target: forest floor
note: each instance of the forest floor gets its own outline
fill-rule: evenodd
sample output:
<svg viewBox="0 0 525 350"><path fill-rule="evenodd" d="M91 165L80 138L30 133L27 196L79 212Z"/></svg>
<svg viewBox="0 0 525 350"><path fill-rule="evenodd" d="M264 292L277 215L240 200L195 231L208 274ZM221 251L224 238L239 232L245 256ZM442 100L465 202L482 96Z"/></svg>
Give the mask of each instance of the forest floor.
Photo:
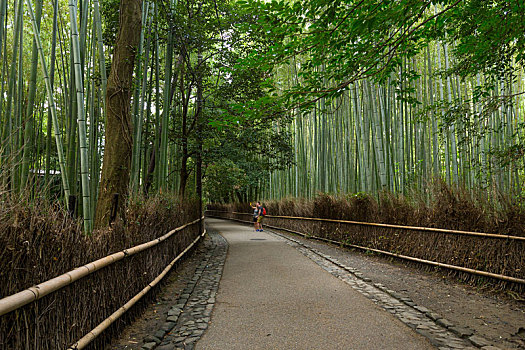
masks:
<svg viewBox="0 0 525 350"><path fill-rule="evenodd" d="M460 327L468 327L477 335L483 337L502 349L525 349L525 301L513 300L505 295L488 290L473 287L445 276L443 271L423 271L403 262L319 242L289 235L307 246L336 259L360 271L364 277L371 279L372 283L381 283L387 288L413 300L417 305L422 306L440 315ZM200 244L196 251L171 274L158 296L157 301L151 304L141 318L126 328L120 337L108 345L107 349L140 349L144 342L144 338L154 333L162 324L170 307L174 304L205 254L204 245Z"/></svg>

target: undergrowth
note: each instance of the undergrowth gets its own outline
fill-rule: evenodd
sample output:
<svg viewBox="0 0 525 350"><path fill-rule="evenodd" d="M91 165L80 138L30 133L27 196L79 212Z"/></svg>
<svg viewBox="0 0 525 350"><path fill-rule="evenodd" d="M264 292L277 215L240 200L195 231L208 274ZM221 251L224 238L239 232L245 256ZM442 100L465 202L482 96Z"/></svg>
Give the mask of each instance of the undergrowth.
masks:
<svg viewBox="0 0 525 350"><path fill-rule="evenodd" d="M262 202L270 215L311 217L415 226L430 227L459 230L525 236L525 205L518 199L498 193L493 193L492 198L488 200L486 191L473 191L457 186L450 186L440 180L429 184L424 192L411 191L409 195L398 194L389 192L381 192L377 197L366 193L339 195L334 195L319 193L313 199L297 198L287 198L280 200L270 200ZM218 204L208 204L209 209L252 213L249 203L240 203Z"/></svg>
<svg viewBox="0 0 525 350"><path fill-rule="evenodd" d="M45 281L85 264L113 253L154 239L174 228L196 219L198 215L198 202L194 200L182 202L175 196L166 195L131 200L126 209L125 220L118 220L110 227L94 231L90 236L83 233L80 219L72 218L60 203L47 200L4 191L0 196L0 253L0 298L13 294L31 286ZM102 269L60 290L0 318L0 344L7 349L28 348L49 349L66 348L93 328L121 306L156 277L168 263L198 235L198 225L193 225L155 247ZM122 327L126 320L134 317L141 309L140 305L125 315L124 320L107 332L94 344L95 349L105 343L118 327ZM142 305L152 299L153 293L146 297Z"/></svg>

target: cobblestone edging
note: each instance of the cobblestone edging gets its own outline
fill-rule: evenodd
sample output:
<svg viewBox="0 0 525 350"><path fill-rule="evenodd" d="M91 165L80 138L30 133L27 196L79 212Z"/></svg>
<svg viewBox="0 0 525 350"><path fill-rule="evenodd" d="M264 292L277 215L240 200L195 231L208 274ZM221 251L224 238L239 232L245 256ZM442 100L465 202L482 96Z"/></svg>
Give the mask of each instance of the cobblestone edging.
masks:
<svg viewBox="0 0 525 350"><path fill-rule="evenodd" d="M159 330L144 339L142 349L171 350L179 349L190 350L194 348L195 344L201 337L207 328L215 302L215 298L221 277L228 247L226 240L219 233L209 232L209 239L204 241L206 253L203 260L196 269L192 279L188 283L176 303L171 308L166 316L166 320Z"/></svg>
<svg viewBox="0 0 525 350"><path fill-rule="evenodd" d="M325 270L344 281L363 295L393 315L418 333L424 336L435 346L440 350L467 349L499 350L484 338L474 335L472 330L456 326L446 319L426 308L415 304L410 298L404 297L378 283L372 284L370 279L366 277L356 269L346 265L338 260L306 245L299 241L274 231L268 231L277 236L285 239L287 243L315 262Z"/></svg>

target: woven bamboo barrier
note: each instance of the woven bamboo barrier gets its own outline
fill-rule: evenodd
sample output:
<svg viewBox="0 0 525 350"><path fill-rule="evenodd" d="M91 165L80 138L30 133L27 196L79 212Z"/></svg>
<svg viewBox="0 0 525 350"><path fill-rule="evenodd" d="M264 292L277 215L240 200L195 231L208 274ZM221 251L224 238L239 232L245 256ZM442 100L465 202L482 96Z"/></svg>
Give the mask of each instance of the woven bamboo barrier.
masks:
<svg viewBox="0 0 525 350"><path fill-rule="evenodd" d="M175 233L180 231L189 226L197 223L204 218L201 218L174 229L166 234L154 240L145 243L110 255L87 264L47 281L7 297L0 299L0 316L17 309L29 303L39 299L64 287L100 269L110 265L120 260L138 253L152 247L169 238Z"/></svg>
<svg viewBox="0 0 525 350"><path fill-rule="evenodd" d="M204 232L199 236L174 259L170 263L156 278L137 294L124 305L103 321L96 327L70 347L67 349L72 350L78 350L83 349L87 346L97 337L112 324L134 305L155 286L162 280L175 264L177 262L207 233L205 229Z"/></svg>
<svg viewBox="0 0 525 350"><path fill-rule="evenodd" d="M525 237L521 236L503 235L486 233L444 229L427 227L408 226L388 224L364 222L344 220L305 217L285 216L265 215L266 218L286 219L311 221L324 222L341 223L354 225L369 226L383 228L401 229L404 230L420 231L450 234L473 236L501 239L522 241L525 242ZM236 215L245 215L252 216L251 213L232 212L213 210L206 210L209 211L226 213L230 213Z"/></svg>
<svg viewBox="0 0 525 350"><path fill-rule="evenodd" d="M73 342L77 341L75 348L83 348L89 344L91 348L100 348L127 323L139 314L136 308L129 309L140 301L139 309L149 303L158 289L152 290L180 260L203 236L203 232L198 232L202 218L194 220L190 212L180 216L193 220L170 231L162 236L117 252L74 269L68 272L22 291L0 299L0 343L7 349L27 348L42 349L68 348ZM145 217L143 225L148 232L144 236L154 237L150 231L156 226ZM108 318L108 310L117 310ZM48 266L53 267L54 260ZM119 317L123 321L115 322Z"/></svg>
<svg viewBox="0 0 525 350"><path fill-rule="evenodd" d="M524 264L523 251L525 237L433 228L372 223L342 220L286 216L276 216L266 215L264 226L271 228L297 234L304 237L323 241L339 245L377 253L421 264L443 268L460 273L490 278L504 283L509 282L517 291L522 291L525 284L525 278L487 271L472 267L462 266L425 257L429 252L444 251L446 256L475 253L477 260L497 260L496 268L504 268L509 265L514 266L516 272L521 273ZM238 217L252 217L251 213L230 212L226 211L208 210L207 215L251 224L252 221L238 219ZM399 251L384 249L369 245L360 244L351 241L375 242L379 245L388 240L389 235L393 237L386 245L394 248ZM364 228L364 232L352 232L344 229L345 224ZM493 256L480 242L499 251L499 256ZM407 239L400 232L408 233L415 232ZM444 238L449 235L457 235L457 239ZM313 233L312 231L322 232L325 237ZM404 241L396 246L393 241ZM301 230L291 228L290 226L299 226ZM468 260L469 256L462 256L462 260ZM402 253L398 251L412 252L413 254ZM513 259L514 264L509 263L509 259ZM454 250L462 251L461 254ZM291 224L297 221L299 224Z"/></svg>
<svg viewBox="0 0 525 350"><path fill-rule="evenodd" d="M398 254L377 249L346 243L315 236L311 236L295 231L274 226L266 225L266 226L277 230L281 230L302 236L306 238L314 239L330 243L363 250L370 251L406 260L445 268L454 270L478 275L502 280L516 283L525 284L525 279L521 279L493 273L466 268L458 266L431 261L412 257ZM247 221L243 221L241 222L250 223Z"/></svg>

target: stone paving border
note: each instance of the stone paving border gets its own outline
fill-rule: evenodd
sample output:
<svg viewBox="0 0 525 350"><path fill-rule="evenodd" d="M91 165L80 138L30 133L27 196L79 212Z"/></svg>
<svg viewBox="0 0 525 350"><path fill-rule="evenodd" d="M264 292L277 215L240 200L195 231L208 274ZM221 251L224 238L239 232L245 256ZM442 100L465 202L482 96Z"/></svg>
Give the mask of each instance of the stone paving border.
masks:
<svg viewBox="0 0 525 350"><path fill-rule="evenodd" d="M147 350L174 350L179 349L192 350L207 328L215 302L215 298L221 277L228 249L227 241L219 234L214 232L208 232L210 239L204 241L205 251L204 259L198 266L193 277L188 283L174 306L169 311L166 316L166 320L159 330L152 335L145 337L142 349Z"/></svg>
<svg viewBox="0 0 525 350"><path fill-rule="evenodd" d="M410 298L404 297L380 284L381 283L371 284L371 280L356 269L346 265L338 260L310 247L295 239L272 230L268 232L284 239L290 245L315 262L321 267L333 275L344 281L363 295L393 315L408 326L427 338L430 342L440 350L463 349L469 349L498 350L499 348L491 345L489 341L474 334L472 330L456 326L446 319L426 308L415 304Z"/></svg>
<svg viewBox="0 0 525 350"><path fill-rule="evenodd" d="M441 350L462 349L472 349L495 350L499 349L483 338L473 334L472 330L456 326L446 319L426 308L416 305L410 298L404 297L378 283L374 284L358 270L346 265L338 260L304 244L299 241L275 231L266 231L285 240L286 243L298 250L328 272L342 280L369 299L393 315L408 326L427 338L432 344ZM207 328L215 302L215 298L225 261L228 247L226 240L219 233L209 232L210 239L204 242L206 252L202 261L197 268L194 275L187 285L174 306L169 310L166 320L159 330L144 339L143 350L192 350Z"/></svg>

